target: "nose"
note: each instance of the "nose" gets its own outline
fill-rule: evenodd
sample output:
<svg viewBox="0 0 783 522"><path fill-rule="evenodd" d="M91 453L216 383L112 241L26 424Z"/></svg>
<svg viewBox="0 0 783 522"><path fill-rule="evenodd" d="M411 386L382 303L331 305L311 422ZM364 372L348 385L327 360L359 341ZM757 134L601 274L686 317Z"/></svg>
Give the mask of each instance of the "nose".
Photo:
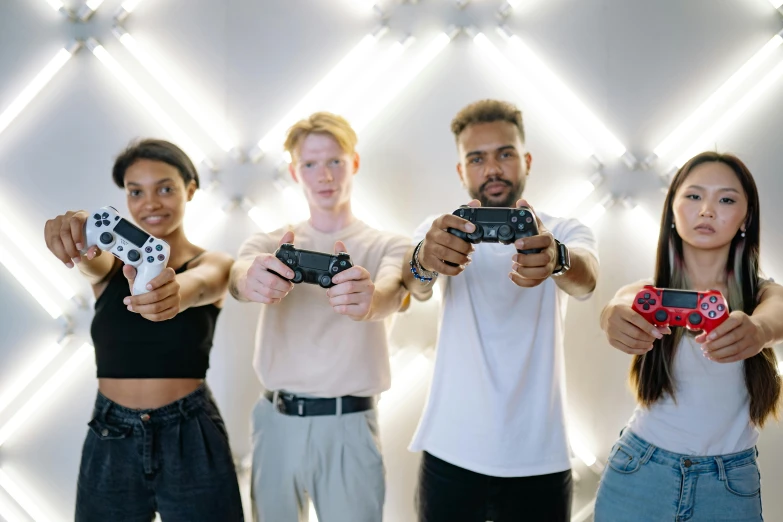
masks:
<svg viewBox="0 0 783 522"><path fill-rule="evenodd" d="M705 200L700 210L700 216L703 217L714 218L715 215L713 207L711 203Z"/></svg>
<svg viewBox="0 0 783 522"><path fill-rule="evenodd" d="M493 157L489 157L485 162L484 175L485 178L496 177L501 176L503 173L500 163Z"/></svg>
<svg viewBox="0 0 783 522"><path fill-rule="evenodd" d="M330 168L322 168L320 173L319 174L319 181L322 183L329 183L333 181L334 180L334 176Z"/></svg>
<svg viewBox="0 0 783 522"><path fill-rule="evenodd" d="M153 191L147 193L144 198L143 203L143 207L147 210L154 210L161 207L160 200L159 202L157 192Z"/></svg>

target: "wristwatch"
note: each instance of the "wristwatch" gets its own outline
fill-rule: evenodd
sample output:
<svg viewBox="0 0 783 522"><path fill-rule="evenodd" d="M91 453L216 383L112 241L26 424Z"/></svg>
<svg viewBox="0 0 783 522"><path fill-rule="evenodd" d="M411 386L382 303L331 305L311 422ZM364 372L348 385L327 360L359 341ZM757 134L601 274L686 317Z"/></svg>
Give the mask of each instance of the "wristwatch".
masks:
<svg viewBox="0 0 783 522"><path fill-rule="evenodd" d="M555 239L558 256L557 262L554 270L551 276L559 276L563 274L571 268L570 260L570 254L568 248L563 244L559 241Z"/></svg>

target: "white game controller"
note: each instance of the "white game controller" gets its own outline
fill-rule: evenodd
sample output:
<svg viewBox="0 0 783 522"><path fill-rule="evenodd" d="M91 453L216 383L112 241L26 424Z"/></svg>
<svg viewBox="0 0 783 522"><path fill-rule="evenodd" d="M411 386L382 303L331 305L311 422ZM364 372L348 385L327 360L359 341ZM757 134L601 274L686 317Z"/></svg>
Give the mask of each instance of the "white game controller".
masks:
<svg viewBox="0 0 783 522"><path fill-rule="evenodd" d="M85 254L90 247L95 246L104 251L108 251L124 263L135 267L137 272L132 289L133 296L149 292L146 288L147 283L161 273L166 266L170 255L170 246L164 241L154 237L120 216L115 208L107 206L96 211L90 215L84 226L85 246L81 254Z"/></svg>

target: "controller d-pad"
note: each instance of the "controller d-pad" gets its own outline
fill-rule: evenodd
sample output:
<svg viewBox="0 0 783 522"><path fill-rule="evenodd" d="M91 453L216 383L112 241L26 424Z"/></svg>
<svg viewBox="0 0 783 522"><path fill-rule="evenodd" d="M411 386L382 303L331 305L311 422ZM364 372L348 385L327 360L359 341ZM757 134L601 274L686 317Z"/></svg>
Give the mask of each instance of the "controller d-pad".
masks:
<svg viewBox="0 0 783 522"><path fill-rule="evenodd" d="M646 311L650 309L650 306L646 303L643 304L643 309Z"/></svg>
<svg viewBox="0 0 783 522"><path fill-rule="evenodd" d="M702 318L701 314L697 313L698 312L693 312L688 316L688 320L691 324L696 325L700 324L701 323L703 318Z"/></svg>
<svg viewBox="0 0 783 522"><path fill-rule="evenodd" d="M101 221L96 221L95 224L96 227L101 227L102 225Z"/></svg>
<svg viewBox="0 0 783 522"><path fill-rule="evenodd" d="M107 212L103 212L105 213L102 213L101 217L104 219L108 219L109 218L109 214Z"/></svg>
<svg viewBox="0 0 783 522"><path fill-rule="evenodd" d="M656 305L657 301L648 293L644 293L644 297L638 299L637 302L638 304L642 304L645 310L649 310L649 307L652 306Z"/></svg>
<svg viewBox="0 0 783 522"><path fill-rule="evenodd" d="M97 213L95 215L94 213L93 219L98 220L98 221L101 220L101 216Z"/></svg>
<svg viewBox="0 0 783 522"><path fill-rule="evenodd" d="M667 320L668 316L667 312L664 310L657 310L654 316L657 322L663 322Z"/></svg>
<svg viewBox="0 0 783 522"><path fill-rule="evenodd" d="M140 253L137 250L133 249L128 251L127 256L127 257L131 262L135 262L139 260L141 256L140 257Z"/></svg>

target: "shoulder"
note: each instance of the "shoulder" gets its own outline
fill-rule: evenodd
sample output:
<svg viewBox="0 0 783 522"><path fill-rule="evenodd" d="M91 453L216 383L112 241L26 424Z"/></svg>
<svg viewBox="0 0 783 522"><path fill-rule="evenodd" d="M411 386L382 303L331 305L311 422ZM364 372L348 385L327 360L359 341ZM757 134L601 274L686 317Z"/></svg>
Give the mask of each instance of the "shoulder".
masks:
<svg viewBox="0 0 783 522"><path fill-rule="evenodd" d="M194 259L188 268L190 269L206 265L211 266L224 267L229 270L235 259L227 253L219 251L207 251L205 250Z"/></svg>

